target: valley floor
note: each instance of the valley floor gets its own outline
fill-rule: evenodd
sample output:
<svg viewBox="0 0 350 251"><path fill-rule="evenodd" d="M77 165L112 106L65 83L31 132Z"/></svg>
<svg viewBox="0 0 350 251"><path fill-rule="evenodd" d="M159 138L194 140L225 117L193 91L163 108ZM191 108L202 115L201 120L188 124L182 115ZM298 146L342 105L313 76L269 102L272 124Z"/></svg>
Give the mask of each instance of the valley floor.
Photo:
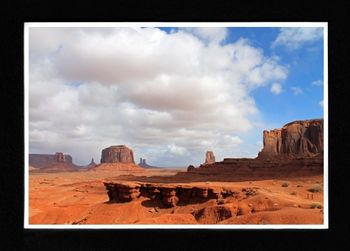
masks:
<svg viewBox="0 0 350 251"><path fill-rule="evenodd" d="M250 188L255 190L257 194L239 199L228 197L219 204L215 198L202 203L196 203L176 206L171 208L165 208L145 197L141 197L133 201L125 203L109 203L107 193L103 183L107 180L118 181L133 180L137 181L153 176L158 176L160 184L165 178L171 180L170 176L176 174L176 170L147 169L143 172L133 173L121 172L91 172L39 173L29 173L29 224L323 224L323 189L323 175L304 177L292 177L280 179L270 179L254 181L225 182L211 181L189 182L194 186L205 186L226 188L240 192L245 189ZM157 182L157 178L152 177L152 182Z"/></svg>

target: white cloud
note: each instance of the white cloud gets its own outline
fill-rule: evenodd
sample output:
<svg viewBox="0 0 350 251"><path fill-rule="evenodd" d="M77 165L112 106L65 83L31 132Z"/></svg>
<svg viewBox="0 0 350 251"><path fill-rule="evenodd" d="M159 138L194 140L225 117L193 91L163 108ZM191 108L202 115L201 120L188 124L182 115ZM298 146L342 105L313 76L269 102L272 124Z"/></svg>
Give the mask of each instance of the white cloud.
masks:
<svg viewBox="0 0 350 251"><path fill-rule="evenodd" d="M271 86L271 88L270 90L273 94L277 95L281 93L282 92L282 88L281 84L277 83L273 83Z"/></svg>
<svg viewBox="0 0 350 251"><path fill-rule="evenodd" d="M251 45L248 40L241 39L233 43L221 45L217 42L225 38L226 29L213 31L202 31L212 42L208 43L200 36L185 30L174 31L169 34L157 28L30 28L30 68L29 81L30 151L47 153L61 151L71 154L77 163L88 163L93 156L98 161L102 149L115 144L126 144L135 150L135 156L146 157L155 164L169 163L174 165L187 163L180 162L175 153L190 153L192 163L201 163L205 150L212 149L233 149L244 141L237 136L249 132L258 121L259 111L250 92L257 88L267 86L276 81L281 82L287 77L288 69L279 63L278 58L265 56L262 50Z"/></svg>
<svg viewBox="0 0 350 251"><path fill-rule="evenodd" d="M323 107L324 107L324 100L321 100L319 103L320 106Z"/></svg>
<svg viewBox="0 0 350 251"><path fill-rule="evenodd" d="M228 32L227 28L223 27L188 27L183 29L184 30L192 33L196 36L205 41L210 42L218 43L225 39L227 37L228 33Z"/></svg>
<svg viewBox="0 0 350 251"><path fill-rule="evenodd" d="M185 155L189 155L189 152L185 147L177 146L173 144L167 146L168 148L169 153L182 156Z"/></svg>
<svg viewBox="0 0 350 251"><path fill-rule="evenodd" d="M323 80L316 80L311 83L313 86L319 86L323 85Z"/></svg>
<svg viewBox="0 0 350 251"><path fill-rule="evenodd" d="M299 87L292 87L289 89L291 89L294 95L299 95L304 93L303 90Z"/></svg>
<svg viewBox="0 0 350 251"><path fill-rule="evenodd" d="M296 49L302 46L303 44L313 42L323 38L323 28L315 27L283 27L285 28L280 28L280 32L275 40L272 44L272 47L280 46L284 46L288 48L289 49Z"/></svg>

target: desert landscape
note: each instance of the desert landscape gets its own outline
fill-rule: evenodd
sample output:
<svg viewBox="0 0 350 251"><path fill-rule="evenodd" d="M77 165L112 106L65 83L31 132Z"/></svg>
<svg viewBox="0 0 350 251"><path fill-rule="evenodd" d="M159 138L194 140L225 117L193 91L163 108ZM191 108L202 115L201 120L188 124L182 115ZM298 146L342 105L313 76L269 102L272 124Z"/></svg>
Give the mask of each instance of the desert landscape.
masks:
<svg viewBox="0 0 350 251"><path fill-rule="evenodd" d="M214 152L210 150L203 154L203 164L197 167L190 164L186 167L175 169L157 168L147 164L141 157L139 165L135 163L133 150L124 145L111 146L102 150L100 164L96 164L93 158L88 166L76 166L69 155L58 152L52 155L42 154L29 154L29 224L212 224L323 224L324 219L323 204L324 199L323 166L323 118L290 122L278 129L263 132L263 147L256 158L226 158L222 161L216 161Z"/></svg>
<svg viewBox="0 0 350 251"><path fill-rule="evenodd" d="M323 23L218 23L171 23L91 23L62 23L56 26L49 23L28 23L24 29L28 44L25 48L25 123L26 189L25 228L98 228L104 225L110 228L153 228L159 226L163 228L246 228L328 228L328 162L328 112L327 35L327 25Z"/></svg>

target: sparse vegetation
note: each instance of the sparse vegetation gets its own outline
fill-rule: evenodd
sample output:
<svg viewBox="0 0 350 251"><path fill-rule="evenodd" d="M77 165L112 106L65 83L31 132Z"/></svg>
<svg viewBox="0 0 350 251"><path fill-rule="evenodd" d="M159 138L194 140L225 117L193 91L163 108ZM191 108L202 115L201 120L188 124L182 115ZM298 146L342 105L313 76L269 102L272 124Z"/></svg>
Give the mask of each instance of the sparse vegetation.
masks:
<svg viewBox="0 0 350 251"><path fill-rule="evenodd" d="M298 184L297 187L304 187L302 185Z"/></svg>
<svg viewBox="0 0 350 251"><path fill-rule="evenodd" d="M322 209L323 208L321 204L317 203L312 203L310 206L311 209L316 209L314 208Z"/></svg>
<svg viewBox="0 0 350 251"><path fill-rule="evenodd" d="M297 195L297 192L294 191L290 194L293 195Z"/></svg>
<svg viewBox="0 0 350 251"><path fill-rule="evenodd" d="M314 186L308 189L307 191L314 193L318 192L322 192L323 191L323 187L319 185L315 185L317 186Z"/></svg>
<svg viewBox="0 0 350 251"><path fill-rule="evenodd" d="M284 182L282 185L282 187L288 187L289 185L289 183L288 182Z"/></svg>

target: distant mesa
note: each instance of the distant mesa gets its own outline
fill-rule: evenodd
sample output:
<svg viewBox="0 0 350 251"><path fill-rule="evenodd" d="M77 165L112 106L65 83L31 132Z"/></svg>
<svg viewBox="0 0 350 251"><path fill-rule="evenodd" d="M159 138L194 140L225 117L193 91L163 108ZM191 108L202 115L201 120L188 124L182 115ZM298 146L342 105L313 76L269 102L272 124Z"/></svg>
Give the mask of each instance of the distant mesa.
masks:
<svg viewBox="0 0 350 251"><path fill-rule="evenodd" d="M54 154L29 154L29 160L30 170L33 171L56 172L54 171L76 171L78 170L78 166L74 165L72 161L72 157L70 155L66 155L61 152L57 152Z"/></svg>
<svg viewBox="0 0 350 251"><path fill-rule="evenodd" d="M44 168L48 166L53 163L57 162L72 163L72 157L69 155L64 155L63 153L59 152L55 153L57 154L29 154L29 165L30 165L35 168Z"/></svg>
<svg viewBox="0 0 350 251"><path fill-rule="evenodd" d="M207 151L206 153L205 160L204 164L211 164L215 163L215 157L213 151Z"/></svg>
<svg viewBox="0 0 350 251"><path fill-rule="evenodd" d="M139 161L138 165L144 168L160 168L158 167L152 166L147 164L146 161L146 159L140 158L140 163Z"/></svg>
<svg viewBox="0 0 350 251"><path fill-rule="evenodd" d="M95 166L95 167L91 168L92 171L117 171L115 170L122 171L139 171L144 169L135 164L133 150L124 145L117 145L115 146L111 146L102 150L101 157L101 164Z"/></svg>
<svg viewBox="0 0 350 251"><path fill-rule="evenodd" d="M135 163L134 158L133 151L129 148L124 145L117 145L115 146L111 146L102 150L101 163Z"/></svg>

